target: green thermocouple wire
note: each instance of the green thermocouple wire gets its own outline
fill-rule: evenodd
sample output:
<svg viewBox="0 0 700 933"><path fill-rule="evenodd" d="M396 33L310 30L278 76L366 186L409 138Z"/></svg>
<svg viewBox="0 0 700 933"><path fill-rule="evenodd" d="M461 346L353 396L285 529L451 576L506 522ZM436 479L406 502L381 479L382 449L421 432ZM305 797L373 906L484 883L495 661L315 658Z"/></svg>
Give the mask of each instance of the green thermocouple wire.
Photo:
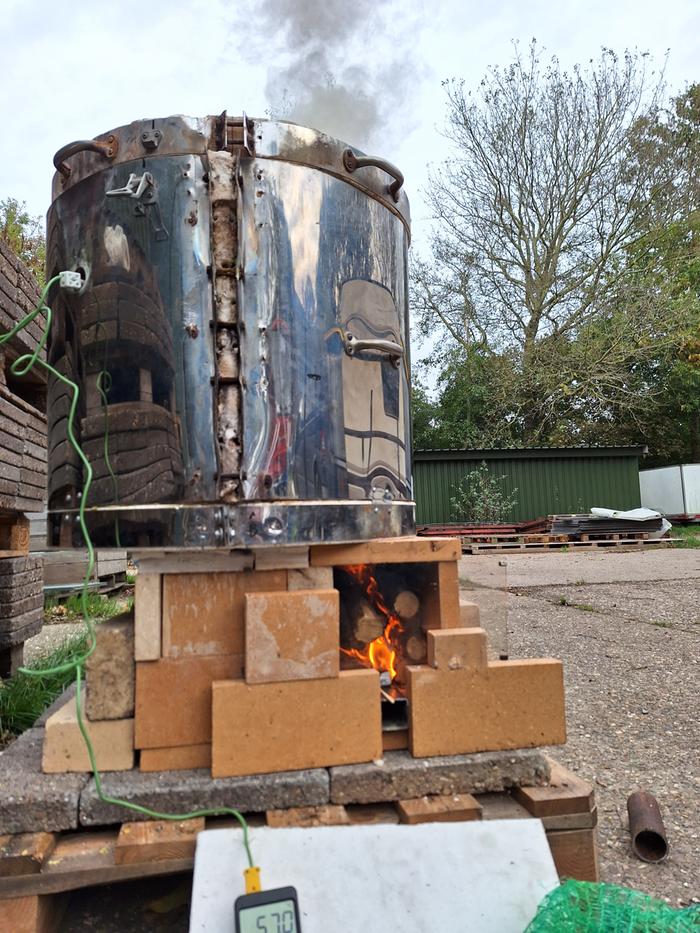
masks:
<svg viewBox="0 0 700 933"><path fill-rule="evenodd" d="M98 797L102 802L118 806L154 819L176 821L219 815L228 815L236 818L243 829L243 841L249 865L253 868L254 864L250 847L247 822L238 810L225 807L199 810L180 814L163 813L105 794L97 765L93 746L83 719L81 689L83 666L95 649L96 643L95 626L88 609L88 589L95 563L94 547L85 520L85 511L93 474L92 468L74 434L74 422L79 396L79 388L77 384L59 372L45 360L39 358L48 338L52 319L52 312L46 301L49 290L61 277L55 276L49 280L44 288L38 305L6 334L0 335L0 347L25 328L43 311L46 316L46 324L40 340L33 353L22 355L11 364L11 372L15 375L22 376L28 373L37 363L70 389L71 397L67 426L68 440L86 469L79 509L79 523L88 551L88 565L83 583L81 604L88 637L88 648L72 659L55 667L43 669L19 668L26 675L41 677L74 670L76 678L76 709L78 725L86 746ZM97 378L97 387L105 402L102 371Z"/></svg>

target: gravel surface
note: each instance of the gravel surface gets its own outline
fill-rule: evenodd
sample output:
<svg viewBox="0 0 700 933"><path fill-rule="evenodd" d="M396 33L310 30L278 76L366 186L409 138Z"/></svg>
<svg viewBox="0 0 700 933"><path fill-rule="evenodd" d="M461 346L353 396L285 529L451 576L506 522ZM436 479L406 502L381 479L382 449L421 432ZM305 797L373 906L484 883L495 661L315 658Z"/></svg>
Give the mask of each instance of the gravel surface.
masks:
<svg viewBox="0 0 700 933"><path fill-rule="evenodd" d="M86 625L81 621L76 623L65 623L45 625L41 632L26 642L24 646L24 663L28 663L41 656L48 654L73 637L83 632Z"/></svg>
<svg viewBox="0 0 700 933"><path fill-rule="evenodd" d="M635 551L590 550L552 551L533 554L518 554L511 552L506 555L508 586L513 587L551 585L561 583L576 583L582 580L588 583L600 583L687 579L692 578L700 579L700 549L649 548ZM460 564L460 575L470 566L477 567L483 563L487 568L495 559L495 555L483 556L476 555L463 558ZM503 552L498 556L503 560Z"/></svg>
<svg viewBox="0 0 700 933"><path fill-rule="evenodd" d="M509 561L510 600L508 621L510 657L556 656L564 660L569 740L565 746L551 749L552 756L594 783L599 815L599 845L602 880L627 885L668 900L672 906L684 906L700 899L700 730L697 717L700 662L700 558L698 552L657 550L640 554L576 555L553 555L534 555ZM651 866L631 854L625 801L631 792L643 788L657 796L666 825L670 849L668 860ZM566 585L592 577L618 580L623 573L643 582ZM600 565L612 557L611 567ZM668 578L674 569L678 579Z"/></svg>

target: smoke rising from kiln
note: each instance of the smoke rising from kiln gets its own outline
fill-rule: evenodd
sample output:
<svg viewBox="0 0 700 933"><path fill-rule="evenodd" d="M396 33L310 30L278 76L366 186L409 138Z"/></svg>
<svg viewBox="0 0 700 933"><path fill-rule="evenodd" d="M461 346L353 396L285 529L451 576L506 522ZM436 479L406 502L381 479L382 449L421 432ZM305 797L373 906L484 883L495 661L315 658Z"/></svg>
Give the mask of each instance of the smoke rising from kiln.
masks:
<svg viewBox="0 0 700 933"><path fill-rule="evenodd" d="M258 56L269 62L265 90L270 116L308 125L361 147L373 146L382 136L383 148L407 105L416 79L416 57L413 53L415 26L407 21L405 10L393 8L389 0L356 0L352 4L342 0L262 0L247 21L255 26ZM264 50L260 45L260 35L266 35Z"/></svg>

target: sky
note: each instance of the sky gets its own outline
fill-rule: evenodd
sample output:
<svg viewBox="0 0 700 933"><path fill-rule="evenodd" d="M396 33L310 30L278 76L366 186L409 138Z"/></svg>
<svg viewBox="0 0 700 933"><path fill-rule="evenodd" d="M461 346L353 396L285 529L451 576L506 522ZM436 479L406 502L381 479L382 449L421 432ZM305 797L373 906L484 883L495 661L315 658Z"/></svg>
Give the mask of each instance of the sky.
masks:
<svg viewBox="0 0 700 933"><path fill-rule="evenodd" d="M489 66L506 64L513 58L513 41L525 47L533 37L566 66L595 57L603 45L620 52L635 47L651 53L656 66L662 66L667 53L666 75L669 88L675 91L700 78L696 46L700 32L700 4L691 0L560 0L556 2L445 0L433 2L374 0L236 0L72 0L64 4L49 0L3 0L0 36L3 59L0 105L5 145L0 146L0 197L12 196L26 201L33 214L44 214L49 205L53 153L67 141L89 137L134 120L180 113L199 116L227 111L264 117L270 108L271 72L282 63L290 65L281 82L297 71L303 84L305 70L296 66L316 36L327 51L324 63L348 88L379 102L380 122L369 138L345 140L395 161L406 175L406 189L412 202L416 239L423 240L428 220L420 192L428 185L426 164L443 160L450 151L441 133L445 115L444 79L461 78L474 89ZM355 137L364 135L351 118L346 122ZM329 122L321 109L317 122Z"/></svg>
<svg viewBox="0 0 700 933"><path fill-rule="evenodd" d="M622 54L626 48L649 52L654 68L665 68L669 91L676 93L700 77L696 46L700 32L700 4L695 0L519 0L435 0L431 3L415 0L209 0L1 0L0 47L3 51L0 97L4 145L0 146L0 199L10 196L26 201L31 213L43 215L49 207L53 152L71 140L88 138L141 118L163 117L175 112L199 117L224 111L259 116L288 113L291 96L293 114L359 148L390 159L403 170L412 207L414 245L425 250L431 223L423 194L430 183L427 166L449 157L449 143L443 134L446 109L444 81L456 77L475 90L489 66L509 64L517 42L523 51L534 37L546 56L555 54L566 68L598 56L603 45Z"/></svg>

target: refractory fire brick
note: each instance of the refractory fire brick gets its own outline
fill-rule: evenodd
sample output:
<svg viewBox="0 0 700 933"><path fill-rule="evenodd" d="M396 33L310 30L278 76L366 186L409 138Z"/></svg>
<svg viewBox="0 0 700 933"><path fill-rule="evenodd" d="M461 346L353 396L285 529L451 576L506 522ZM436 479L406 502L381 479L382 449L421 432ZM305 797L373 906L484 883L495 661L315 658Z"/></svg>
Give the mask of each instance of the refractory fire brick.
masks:
<svg viewBox="0 0 700 933"><path fill-rule="evenodd" d="M136 678L135 746L140 749L149 748L156 749L178 746L202 745L211 741L211 687L212 681L242 677L242 655L225 655L221 656L177 659L162 659L158 661L136 663Z"/></svg>
<svg viewBox="0 0 700 933"><path fill-rule="evenodd" d="M308 567L306 568L290 569L287 571L288 577L287 587L289 591L312 589L333 589L333 567Z"/></svg>
<svg viewBox="0 0 700 933"><path fill-rule="evenodd" d="M218 682L213 685L213 722L212 777L238 776L370 761L382 757L382 746L379 675L373 669L341 671L339 677L321 680L249 685L238 681Z"/></svg>
<svg viewBox="0 0 700 933"><path fill-rule="evenodd" d="M427 632L427 662L429 666L444 671L465 668L485 668L487 661L486 634L482 628L456 628L431 630Z"/></svg>
<svg viewBox="0 0 700 933"><path fill-rule="evenodd" d="M408 690L410 714L410 749L415 758L562 744L566 739L562 662L552 659L494 661L481 669L435 670L428 667L408 667Z"/></svg>
<svg viewBox="0 0 700 933"><path fill-rule="evenodd" d="M204 744L166 748L142 749L140 753L140 771L148 772L210 768L211 764L211 743Z"/></svg>
<svg viewBox="0 0 700 933"><path fill-rule="evenodd" d="M134 602L135 646L134 651L136 661L157 660L161 655L162 581L161 575L139 571L136 577Z"/></svg>
<svg viewBox="0 0 700 933"><path fill-rule="evenodd" d="M461 556L461 544L459 538L406 536L398 538L371 539L360 543L313 545L310 550L310 562L312 566L331 566L385 563L408 563L441 561L446 562L457 561Z"/></svg>
<svg viewBox="0 0 700 933"><path fill-rule="evenodd" d="M275 593L248 593L245 597L245 677L248 684L337 677L339 672L339 593L334 588Z"/></svg>
<svg viewBox="0 0 700 933"><path fill-rule="evenodd" d="M444 560L433 564L433 582L423 595L424 608L423 615L423 627L426 631L434 629L456 628L461 626L459 603L459 592L458 565L456 561L448 561Z"/></svg>
<svg viewBox="0 0 700 933"><path fill-rule="evenodd" d="M245 594L251 592L287 590L287 570L277 570L163 575L163 657L175 658L218 655L242 655L244 651L244 616Z"/></svg>
<svg viewBox="0 0 700 933"><path fill-rule="evenodd" d="M74 695L46 721L42 759L42 769L44 773L90 772L91 766L86 745L79 728L77 717L76 699ZM134 755L134 718L89 723L82 715L94 750L97 767L101 771L116 771L129 770L133 767Z"/></svg>

